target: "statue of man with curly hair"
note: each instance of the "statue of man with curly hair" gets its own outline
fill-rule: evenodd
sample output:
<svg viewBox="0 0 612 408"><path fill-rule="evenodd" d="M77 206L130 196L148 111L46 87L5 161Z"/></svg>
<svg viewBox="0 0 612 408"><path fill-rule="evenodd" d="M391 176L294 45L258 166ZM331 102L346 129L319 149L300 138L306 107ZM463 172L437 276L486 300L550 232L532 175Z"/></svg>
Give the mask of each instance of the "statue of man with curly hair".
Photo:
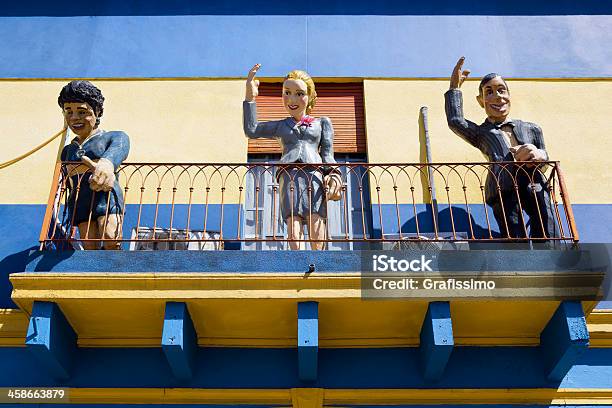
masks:
<svg viewBox="0 0 612 408"><path fill-rule="evenodd" d="M76 136L61 152L61 161L82 161L86 166L72 167L67 175L70 183L67 205L70 226L77 226L85 249L99 249L101 241L103 249L120 249L120 234L125 205L122 192L116 176L117 169L128 156L130 145L128 135L121 131L105 131L99 128L100 120L103 114L104 97L99 89L90 82L82 80L74 80L63 87L58 98L58 103L62 110L66 124Z"/></svg>

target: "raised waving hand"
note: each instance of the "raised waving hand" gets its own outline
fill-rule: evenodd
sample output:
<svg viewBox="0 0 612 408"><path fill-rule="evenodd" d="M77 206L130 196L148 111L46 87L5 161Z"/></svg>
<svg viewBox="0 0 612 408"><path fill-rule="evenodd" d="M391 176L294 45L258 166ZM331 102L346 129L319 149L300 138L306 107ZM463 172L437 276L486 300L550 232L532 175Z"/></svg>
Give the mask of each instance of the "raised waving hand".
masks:
<svg viewBox="0 0 612 408"><path fill-rule="evenodd" d="M248 74L246 84L246 88L245 101L252 102L258 95L259 80L256 80L255 77L257 72L261 66L260 64L255 64L251 69Z"/></svg>
<svg viewBox="0 0 612 408"><path fill-rule="evenodd" d="M450 79L450 89L459 89L463 83L469 75L471 71L467 69L463 71L463 65L466 57L461 57L457 62L452 72Z"/></svg>

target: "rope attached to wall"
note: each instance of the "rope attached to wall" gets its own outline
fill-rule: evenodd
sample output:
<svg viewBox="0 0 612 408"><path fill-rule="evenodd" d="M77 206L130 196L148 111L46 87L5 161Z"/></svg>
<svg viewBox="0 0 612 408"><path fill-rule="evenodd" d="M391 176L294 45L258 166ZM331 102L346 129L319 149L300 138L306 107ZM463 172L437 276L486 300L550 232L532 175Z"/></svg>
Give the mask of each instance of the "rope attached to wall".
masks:
<svg viewBox="0 0 612 408"><path fill-rule="evenodd" d="M33 154L47 145L60 136L65 132L66 132L67 128L64 128L58 132L42 143L29 151L13 159L0 164L0 170L5 168L18 162L24 159Z"/></svg>

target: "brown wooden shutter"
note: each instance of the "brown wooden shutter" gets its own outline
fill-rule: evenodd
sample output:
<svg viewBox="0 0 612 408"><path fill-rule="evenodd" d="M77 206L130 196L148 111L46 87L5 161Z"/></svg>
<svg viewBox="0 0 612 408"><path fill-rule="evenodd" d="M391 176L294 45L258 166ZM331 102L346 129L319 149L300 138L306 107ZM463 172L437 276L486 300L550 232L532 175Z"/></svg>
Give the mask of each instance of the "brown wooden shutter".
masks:
<svg viewBox="0 0 612 408"><path fill-rule="evenodd" d="M318 82L316 86L318 99L316 105L311 114L316 117L326 116L331 119L334 129L334 153L366 153L366 139L364 114L363 83L322 83ZM258 121L280 120L289 116L283 107L281 93L282 83L261 83L257 99ZM282 153L278 141L274 139L249 139L248 154L261 154Z"/></svg>

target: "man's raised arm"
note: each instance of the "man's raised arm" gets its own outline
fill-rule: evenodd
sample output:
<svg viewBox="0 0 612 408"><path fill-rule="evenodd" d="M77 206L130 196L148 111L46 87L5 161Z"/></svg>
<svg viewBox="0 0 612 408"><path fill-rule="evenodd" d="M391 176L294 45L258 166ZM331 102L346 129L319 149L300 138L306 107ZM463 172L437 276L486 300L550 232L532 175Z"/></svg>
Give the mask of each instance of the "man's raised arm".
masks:
<svg viewBox="0 0 612 408"><path fill-rule="evenodd" d="M475 147L480 148L476 124L464 118L463 109L463 101L462 94L460 87L470 74L470 70L463 70L463 65L465 58L461 57L454 68L450 78L450 85L449 89L445 94L445 111L449 128L456 134Z"/></svg>

